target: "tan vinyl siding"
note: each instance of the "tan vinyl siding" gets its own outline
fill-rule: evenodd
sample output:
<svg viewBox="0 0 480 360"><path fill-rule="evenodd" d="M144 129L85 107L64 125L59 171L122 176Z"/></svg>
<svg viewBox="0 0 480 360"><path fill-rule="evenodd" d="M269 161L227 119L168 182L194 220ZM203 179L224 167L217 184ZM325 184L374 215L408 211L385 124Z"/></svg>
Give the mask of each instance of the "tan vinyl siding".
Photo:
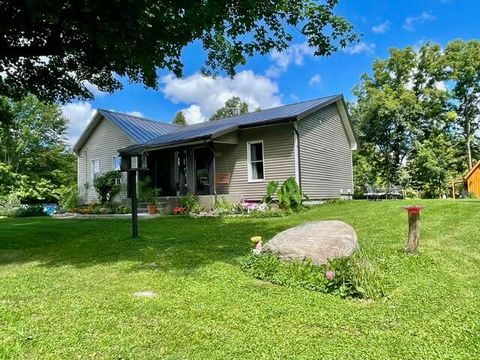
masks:
<svg viewBox="0 0 480 360"><path fill-rule="evenodd" d="M336 103L326 108L309 115L298 122L298 129L300 136L300 157L302 190L313 200L337 198L349 191L353 192L353 178L351 146L342 123Z"/></svg>
<svg viewBox="0 0 480 360"><path fill-rule="evenodd" d="M112 157L117 155L117 150L135 144L135 142L131 139L121 130L115 125L109 121L103 118L98 124L79 152L78 161L78 186L82 203L86 203L96 201L98 197L93 187L92 178L92 170L91 165L93 159L99 159L100 174L113 169ZM85 183L89 183L89 188L86 190ZM126 183L124 178L122 182ZM121 176L125 177L125 173ZM123 197L125 194L121 194Z"/></svg>
<svg viewBox="0 0 480 360"><path fill-rule="evenodd" d="M280 124L239 131L239 144L235 145L215 144L216 160L216 169L217 173L231 173L230 186L217 186L217 194L224 194L237 195L245 199L256 200L261 200L265 193L268 182L272 180L283 182L286 179L295 175L294 147L293 128L291 124ZM248 182L247 154L247 142L263 140L264 146L264 168L265 180L257 182Z"/></svg>

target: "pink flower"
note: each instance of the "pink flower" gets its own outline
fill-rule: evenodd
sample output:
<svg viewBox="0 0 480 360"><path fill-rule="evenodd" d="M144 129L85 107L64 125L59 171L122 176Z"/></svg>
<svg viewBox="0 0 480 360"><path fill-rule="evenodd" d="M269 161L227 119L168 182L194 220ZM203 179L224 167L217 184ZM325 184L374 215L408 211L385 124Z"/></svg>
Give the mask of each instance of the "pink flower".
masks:
<svg viewBox="0 0 480 360"><path fill-rule="evenodd" d="M335 275L334 272L335 271L330 271L332 270L328 271L325 274L326 279L330 280L329 281L333 280Z"/></svg>

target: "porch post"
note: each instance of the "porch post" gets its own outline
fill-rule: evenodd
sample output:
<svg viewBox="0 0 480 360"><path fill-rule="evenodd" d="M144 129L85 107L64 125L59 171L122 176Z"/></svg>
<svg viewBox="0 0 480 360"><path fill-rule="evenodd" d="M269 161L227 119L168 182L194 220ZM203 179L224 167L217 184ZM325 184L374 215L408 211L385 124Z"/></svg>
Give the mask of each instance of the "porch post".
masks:
<svg viewBox="0 0 480 360"><path fill-rule="evenodd" d="M207 143L207 147L210 151L212 158L210 169L210 192L216 197L217 193L216 188L216 158L214 148L214 144L212 141L211 143Z"/></svg>

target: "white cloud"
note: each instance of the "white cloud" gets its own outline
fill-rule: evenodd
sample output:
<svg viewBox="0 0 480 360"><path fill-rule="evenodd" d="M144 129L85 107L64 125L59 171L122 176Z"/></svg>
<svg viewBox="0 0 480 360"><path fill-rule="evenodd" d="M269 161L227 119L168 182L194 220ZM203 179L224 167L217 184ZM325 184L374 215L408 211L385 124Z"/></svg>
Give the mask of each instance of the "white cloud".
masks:
<svg viewBox="0 0 480 360"><path fill-rule="evenodd" d="M225 101L234 96L238 96L249 105L249 109L254 111L257 107L264 108L268 108L281 105L282 104L277 84L267 77L256 74L249 70L239 72L232 78L219 76L215 77L208 77L202 76L199 72L184 78L177 78L172 75L169 75L162 78L163 87L162 90L166 98L175 103L182 103L190 106L182 110L188 123L195 123L206 121L216 110L224 105Z"/></svg>
<svg viewBox="0 0 480 360"><path fill-rule="evenodd" d="M95 111L89 102L77 102L73 103L70 103L62 106L62 111L64 115L69 121L68 140L71 145L73 145L94 115Z"/></svg>
<svg viewBox="0 0 480 360"><path fill-rule="evenodd" d="M320 74L316 74L310 78L308 83L310 87L311 86L317 86L321 84L321 78Z"/></svg>
<svg viewBox="0 0 480 360"><path fill-rule="evenodd" d="M375 44L373 43L369 43L361 42L353 46L347 48L343 50L345 52L349 54L354 55L364 53L373 54L375 50Z"/></svg>
<svg viewBox="0 0 480 360"><path fill-rule="evenodd" d="M416 24L422 24L428 21L432 21L436 19L436 18L432 13L431 11L423 11L419 16L409 17L406 18L403 27L406 30L411 31L415 31L415 28Z"/></svg>
<svg viewBox="0 0 480 360"><path fill-rule="evenodd" d="M139 117L143 118L144 117L143 113L142 113L138 111L129 111L131 112L126 112L126 114L133 116Z"/></svg>
<svg viewBox="0 0 480 360"><path fill-rule="evenodd" d="M103 96L108 94L108 92L104 92L100 90L97 86L88 81L83 81L82 84L96 97L98 97Z"/></svg>
<svg viewBox="0 0 480 360"><path fill-rule="evenodd" d="M386 21L378 25L372 27L372 31L377 34L383 34L387 32L390 29L391 23L390 21Z"/></svg>
<svg viewBox="0 0 480 360"><path fill-rule="evenodd" d="M314 57L314 49L308 46L308 43L304 42L305 43L295 44L289 47L283 52L279 52L275 50L270 54L270 58L275 64L267 69L266 74L268 77L272 77L274 78L278 77L283 73L287 71L289 65L294 64L298 66L303 65L304 59L307 56Z"/></svg>

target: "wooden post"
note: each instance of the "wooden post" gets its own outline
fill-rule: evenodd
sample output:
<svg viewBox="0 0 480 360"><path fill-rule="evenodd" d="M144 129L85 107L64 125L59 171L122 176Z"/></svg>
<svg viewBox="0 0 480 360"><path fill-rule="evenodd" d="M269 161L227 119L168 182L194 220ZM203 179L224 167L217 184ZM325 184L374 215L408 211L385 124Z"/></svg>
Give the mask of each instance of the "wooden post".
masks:
<svg viewBox="0 0 480 360"><path fill-rule="evenodd" d="M138 203L136 187L137 187L136 182L136 177L137 171L128 171L128 183L130 187L131 203L132 228L132 238L137 240L138 236Z"/></svg>
<svg viewBox="0 0 480 360"><path fill-rule="evenodd" d="M406 252L414 254L417 253L419 244L420 234L420 211L409 211L408 214L409 231L408 236L408 241L407 245Z"/></svg>

